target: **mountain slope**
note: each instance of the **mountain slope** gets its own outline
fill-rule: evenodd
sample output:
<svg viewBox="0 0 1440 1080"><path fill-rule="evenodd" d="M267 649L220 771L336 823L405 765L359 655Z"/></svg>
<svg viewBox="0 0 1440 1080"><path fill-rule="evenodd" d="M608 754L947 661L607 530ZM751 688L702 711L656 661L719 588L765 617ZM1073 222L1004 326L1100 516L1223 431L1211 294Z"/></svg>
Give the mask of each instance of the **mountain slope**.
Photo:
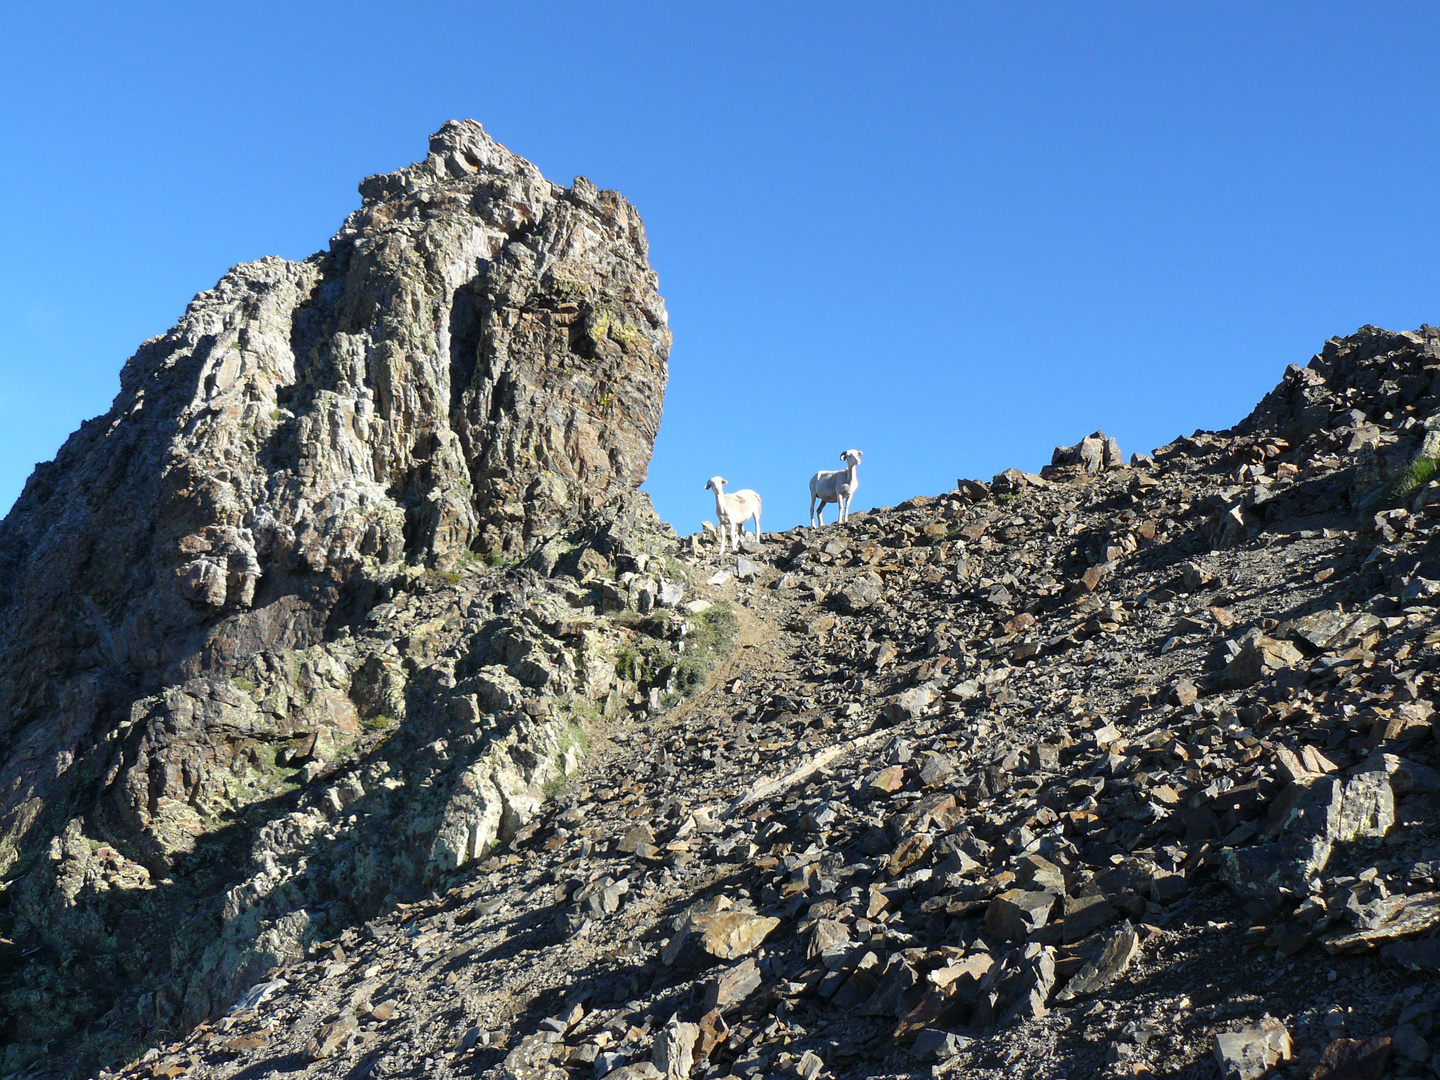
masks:
<svg viewBox="0 0 1440 1080"><path fill-rule="evenodd" d="M1430 1075L1440 931L1434 686L1440 631L1440 483L1426 478L1436 455L1440 330L1401 335L1366 328L1296 368L1237 429L1183 438L1125 466L1101 436L1058 452L1041 475L1011 471L847 523L771 536L742 560L715 558L702 537L685 540L660 577L681 584L701 601L664 616L679 640L728 656L684 669L685 649L627 653L620 666L638 679L635 709L585 721L594 750L552 798L502 845L365 923L316 935L233 1005L125 1070L126 1076L1260 1076ZM482 589L548 589L565 596L577 618L606 611L639 628L644 593L576 563L556 562L548 577L514 569L486 575ZM394 819L361 814L355 828L383 831ZM366 775L363 757L330 782Z"/></svg>

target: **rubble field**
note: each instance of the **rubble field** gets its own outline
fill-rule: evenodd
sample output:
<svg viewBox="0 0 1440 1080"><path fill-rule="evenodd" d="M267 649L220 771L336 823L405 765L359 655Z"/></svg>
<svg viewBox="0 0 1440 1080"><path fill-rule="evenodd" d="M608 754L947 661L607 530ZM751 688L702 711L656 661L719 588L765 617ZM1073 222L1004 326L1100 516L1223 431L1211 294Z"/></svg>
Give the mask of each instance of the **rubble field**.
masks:
<svg viewBox="0 0 1440 1080"><path fill-rule="evenodd" d="M1298 367L1235 429L1186 437L1127 462L1102 434L1057 450L1052 465L853 516L846 524L769 535L722 559L710 533L656 543L599 574L580 557L474 572L486 585L634 629L669 650L619 654L622 681L609 707L569 717L585 738L540 804L413 897L307 941L304 955L269 970L231 1006L136 1059L117 1075L195 1078L477 1076L522 1080L761 1077L1367 1077L1440 1075L1435 1012L1440 999L1440 777L1434 698L1440 643L1440 481L1431 478L1440 435L1440 329L1398 334L1366 328ZM319 781L339 790L371 760L359 750ZM468 585L433 581L425 603L442 612ZM392 828L384 813L356 814L345 825L356 836ZM527 690L523 707L540 722L562 704ZM687 644L705 636L705 662L687 665Z"/></svg>

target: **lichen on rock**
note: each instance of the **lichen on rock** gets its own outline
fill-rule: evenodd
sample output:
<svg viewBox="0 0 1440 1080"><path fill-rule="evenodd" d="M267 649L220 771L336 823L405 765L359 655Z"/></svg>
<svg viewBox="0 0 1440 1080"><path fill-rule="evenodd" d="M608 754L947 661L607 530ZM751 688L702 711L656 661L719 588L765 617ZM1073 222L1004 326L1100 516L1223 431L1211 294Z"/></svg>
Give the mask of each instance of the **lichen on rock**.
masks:
<svg viewBox="0 0 1440 1080"><path fill-rule="evenodd" d="M561 745L570 716L551 702L612 692L614 642L594 620L570 623L552 613L587 606L585 591L562 583L584 552L608 564L625 545L666 533L637 489L645 478L663 403L670 336L640 217L623 197L578 178L566 189L491 139L475 121L448 122L432 138L424 161L360 183L362 201L324 251L298 263L271 257L238 266L191 302L176 327L145 342L125 364L111 411L80 426L52 462L38 466L0 530L0 867L17 931L77 966L63 989L31 979L4 1002L30 1017L12 1037L35 1046L110 1014L85 1042L98 1062L145 1033L196 1021L229 1004L265 971L296 956L317 925L353 919L475 857L520 825L574 754ZM568 563L539 575L515 565L561 535ZM548 625L526 615L531 601L552 614ZM139 1000L133 975L161 987Z"/></svg>

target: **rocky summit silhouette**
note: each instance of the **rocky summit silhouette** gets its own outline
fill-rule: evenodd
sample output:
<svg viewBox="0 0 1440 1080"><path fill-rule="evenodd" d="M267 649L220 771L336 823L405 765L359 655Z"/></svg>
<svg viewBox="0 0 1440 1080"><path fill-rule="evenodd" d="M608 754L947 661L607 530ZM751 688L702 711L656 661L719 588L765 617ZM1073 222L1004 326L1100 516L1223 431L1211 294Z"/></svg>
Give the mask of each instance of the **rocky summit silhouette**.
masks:
<svg viewBox="0 0 1440 1080"><path fill-rule="evenodd" d="M647 1078L1433 1076L1440 959L1440 780L1434 702L1440 655L1440 329L1334 338L1229 431L1196 433L1127 460L1103 431L1056 450L1050 465L763 538L721 557L713 530L678 538L637 491L658 419L668 338L637 218L617 195L550 186L470 123L445 125L425 163L363 184L366 202L324 257L241 267L128 366L118 404L39 471L3 528L6 856L0 981L7 1071L38 1076Z"/></svg>

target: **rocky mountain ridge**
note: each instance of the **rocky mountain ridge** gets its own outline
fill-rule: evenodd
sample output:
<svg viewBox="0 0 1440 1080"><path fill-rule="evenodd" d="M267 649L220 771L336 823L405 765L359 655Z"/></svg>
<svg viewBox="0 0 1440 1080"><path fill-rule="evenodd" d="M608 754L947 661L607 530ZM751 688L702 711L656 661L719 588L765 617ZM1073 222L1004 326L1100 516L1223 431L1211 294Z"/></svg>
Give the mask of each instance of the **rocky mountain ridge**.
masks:
<svg viewBox="0 0 1440 1080"><path fill-rule="evenodd" d="M722 561L710 536L676 537L637 491L659 417L669 339L636 214L614 193L556 188L469 122L442 127L424 163L361 184L364 202L327 253L299 265L270 259L238 269L130 362L113 412L81 429L0 526L0 669L6 704L0 966L6 1073L39 1076L488 1076L526 1080L736 1077L1433 1075L1440 932L1440 785L1434 727L1440 585L1440 331L1359 330L1297 367L1234 430L1190 436L1128 461L1102 432L1057 451L1051 464L765 540Z"/></svg>

